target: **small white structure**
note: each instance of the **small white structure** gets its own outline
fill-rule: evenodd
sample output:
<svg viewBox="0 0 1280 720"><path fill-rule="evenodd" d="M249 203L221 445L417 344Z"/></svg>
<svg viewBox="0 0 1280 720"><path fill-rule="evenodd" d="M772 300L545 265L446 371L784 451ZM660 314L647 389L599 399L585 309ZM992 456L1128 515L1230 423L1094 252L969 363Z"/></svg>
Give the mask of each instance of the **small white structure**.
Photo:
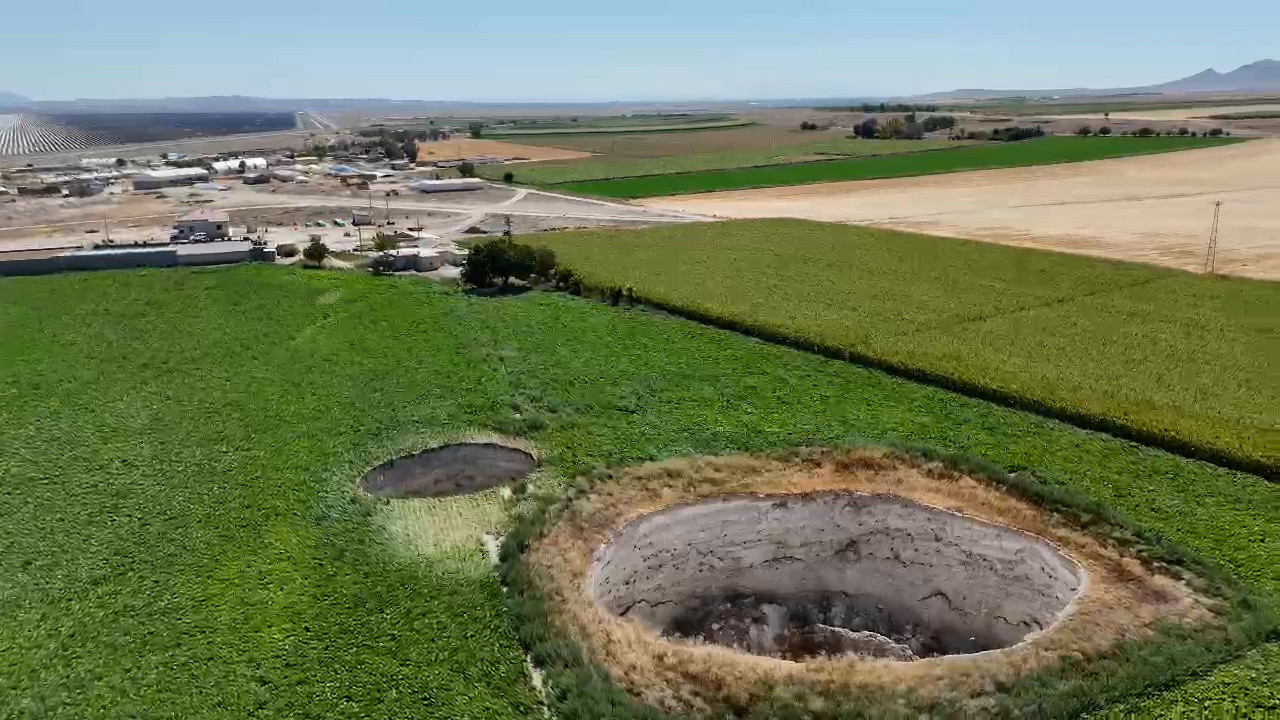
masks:
<svg viewBox="0 0 1280 720"><path fill-rule="evenodd" d="M201 168L171 168L165 169L150 170L133 176L132 181L134 190L149 190L178 185L209 181L210 176L209 172Z"/></svg>
<svg viewBox="0 0 1280 720"><path fill-rule="evenodd" d="M198 233L205 233L209 240L224 239L230 235L230 217L225 211L206 209L199 209L187 213L179 217L174 224L175 234L178 240L186 240Z"/></svg>
<svg viewBox="0 0 1280 720"><path fill-rule="evenodd" d="M457 178L455 179L432 180L422 179L413 181L409 185L409 189L425 193L431 193L479 190L485 187L486 182L478 178Z"/></svg>
<svg viewBox="0 0 1280 720"><path fill-rule="evenodd" d="M265 171L267 167L267 162L265 158L258 157L256 158L240 158L221 161L216 161L211 164L214 173L221 175L229 175L238 174L242 172Z"/></svg>
<svg viewBox="0 0 1280 720"><path fill-rule="evenodd" d="M301 181L303 177L301 173L293 170L283 169L276 169L271 172L271 177L279 181L289 183L295 183Z"/></svg>

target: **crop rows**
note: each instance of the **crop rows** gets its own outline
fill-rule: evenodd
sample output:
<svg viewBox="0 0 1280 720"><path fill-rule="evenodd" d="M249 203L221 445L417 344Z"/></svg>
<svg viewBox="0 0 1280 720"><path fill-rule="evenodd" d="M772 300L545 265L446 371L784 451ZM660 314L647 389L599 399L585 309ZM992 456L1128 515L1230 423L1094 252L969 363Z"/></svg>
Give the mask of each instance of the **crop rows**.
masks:
<svg viewBox="0 0 1280 720"><path fill-rule="evenodd" d="M555 161L523 164L514 169L516 181L523 184L552 185L573 182L712 170L821 161L835 158L923 151L963 146L957 142L944 140L870 140L833 139L823 141L797 143L762 149L696 153L644 158L610 157L593 157L570 161ZM512 168L508 166L481 166L478 170L482 176L497 179Z"/></svg>
<svg viewBox="0 0 1280 720"><path fill-rule="evenodd" d="M538 715L502 591L493 575L460 571L456 560L399 550L377 520L384 505L353 492L355 480L411 436L485 430L526 438L538 448L552 477L682 455L756 452L805 444L830 445L857 439L923 444L1033 472L1049 483L1071 487L1226 569L1269 601L1280 592L1280 495L1265 481L934 388L675 318L542 292L488 300L412 280L243 266L210 271L124 272L0 279L0 365L9 372L0 382L1 576L6 608L0 620L0 716L299 717L527 718ZM432 379L444 377L456 391L432 392ZM1264 678L1277 667L1266 660L1255 670Z"/></svg>
<svg viewBox="0 0 1280 720"><path fill-rule="evenodd" d="M627 288L640 298L684 314L843 357L849 357L1214 460L1273 474L1280 461L1280 400L1268 360L1280 353L1280 341L1259 331L1273 325L1274 308L1280 306L1280 286L1268 282L1199 276L1153 267L1036 250L877 229L803 221L771 220L687 225L621 233L606 231L566 233L543 238L590 288Z"/></svg>
<svg viewBox="0 0 1280 720"><path fill-rule="evenodd" d="M0 156L13 155L34 155L83 150L96 146L113 144L116 140L103 133L83 130L54 121L48 118L34 115L19 114L15 115L0 115Z"/></svg>
<svg viewBox="0 0 1280 720"><path fill-rule="evenodd" d="M819 183L917 176L974 170L1067 163L1184 150L1240 142L1233 138L1139 137L1051 137L1043 139L962 147L937 152L874 156L802 163L566 183L558 187L568 191L605 197L625 199Z"/></svg>

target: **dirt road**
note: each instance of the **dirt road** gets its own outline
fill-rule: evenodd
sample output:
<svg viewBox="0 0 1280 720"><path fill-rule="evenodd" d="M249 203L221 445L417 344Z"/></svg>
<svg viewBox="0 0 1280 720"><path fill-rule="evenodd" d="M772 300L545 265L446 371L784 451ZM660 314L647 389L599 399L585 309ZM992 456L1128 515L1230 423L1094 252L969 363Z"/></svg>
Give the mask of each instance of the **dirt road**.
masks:
<svg viewBox="0 0 1280 720"><path fill-rule="evenodd" d="M647 207L735 218L790 217L864 224L1152 263L1190 270L1202 269L1215 200L1222 203L1217 272L1268 279L1280 279L1280 140L1259 140L1237 145L1157 155L1061 165L970 172L900 179L799 186L640 200Z"/></svg>

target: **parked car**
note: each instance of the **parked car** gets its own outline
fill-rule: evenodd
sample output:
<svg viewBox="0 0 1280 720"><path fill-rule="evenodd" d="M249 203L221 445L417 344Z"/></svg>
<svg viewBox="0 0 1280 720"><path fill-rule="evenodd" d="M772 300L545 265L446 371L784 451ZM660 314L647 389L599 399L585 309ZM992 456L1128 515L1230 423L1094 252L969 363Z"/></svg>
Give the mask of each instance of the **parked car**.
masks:
<svg viewBox="0 0 1280 720"><path fill-rule="evenodd" d="M190 242L196 243L207 242L209 241L208 233L201 232L191 234L190 238Z"/></svg>

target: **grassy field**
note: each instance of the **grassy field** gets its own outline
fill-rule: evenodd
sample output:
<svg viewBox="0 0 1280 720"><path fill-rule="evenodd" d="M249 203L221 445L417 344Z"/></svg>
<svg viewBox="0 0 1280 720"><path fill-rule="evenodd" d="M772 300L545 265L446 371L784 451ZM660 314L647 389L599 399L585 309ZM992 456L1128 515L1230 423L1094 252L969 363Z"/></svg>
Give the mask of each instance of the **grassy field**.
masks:
<svg viewBox="0 0 1280 720"><path fill-rule="evenodd" d="M830 130L808 131L763 124L730 128L666 133L661 132L606 134L565 134L528 136L518 140L522 144L563 148L624 158L647 158L694 154L751 151L769 151L813 142L845 140L848 131Z"/></svg>
<svg viewBox="0 0 1280 720"><path fill-rule="evenodd" d="M1280 112L1267 112L1243 112L1235 113L1217 114L1206 116L1210 119L1225 120L1243 120L1266 119L1273 119L1280 118Z"/></svg>
<svg viewBox="0 0 1280 720"><path fill-rule="evenodd" d="M1142 265L1111 262L1078 256L875 229L790 220L700 224L626 232L593 231L546 236L544 240L592 286L633 287L640 297L701 316L854 356L1073 417L1094 418L1096 423L1175 447L1185 446L1250 467L1280 465L1280 396L1270 358L1280 357L1280 343L1273 331L1280 319L1280 285L1261 281L1199 276Z"/></svg>
<svg viewBox="0 0 1280 720"><path fill-rule="evenodd" d="M745 119L731 118L696 122L683 122L620 124L613 125L603 124L567 127L531 128L494 128L485 132L485 136L499 138L550 135L601 134L656 133L695 131L741 127L753 125L754 121Z"/></svg>
<svg viewBox="0 0 1280 720"><path fill-rule="evenodd" d="M558 187L571 192L623 199L818 183L915 176L973 170L1066 163L1209 147L1241 141L1233 138L1186 138L1161 136L1148 138L1128 137L1049 137L1030 141L989 144L951 149L943 152L918 153L833 160L823 162L708 171L692 173L567 183Z"/></svg>
<svg viewBox="0 0 1280 720"><path fill-rule="evenodd" d="M352 493L362 470L435 437L480 430L526 437L540 449L552 476L693 453L728 453L863 439L923 444L1034 472L1046 483L1074 488L1231 572L1269 604L1280 598L1280 495L1261 478L1207 465L852 365L666 316L543 292L498 299L476 298L412 279L243 266L228 269L120 272L0 280L0 478L0 716L40 718L422 717L433 718L529 718L537 714L499 585L485 569L474 532L494 519L496 498L436 502L415 513ZM1272 678L1280 667L1274 653L1241 659L1238 670Z"/></svg>
<svg viewBox="0 0 1280 720"><path fill-rule="evenodd" d="M976 110L1003 112L1026 115L1067 114L1080 114L1109 112L1118 113L1191 108L1249 105L1280 101L1280 97L1263 96L1204 100L1150 102L1139 100L1104 100L1073 102L1029 102L1024 99L1007 98L955 104L943 104L942 111L970 112Z"/></svg>
<svg viewBox="0 0 1280 720"><path fill-rule="evenodd" d="M910 152L957 147L959 143L945 140L893 141L836 139L768 149L690 154L651 158L592 157L574 161L556 161L527 164L514 168L507 166L479 166L480 175L499 180L508 171L515 172L517 183L546 185L593 180L772 165L819 160L827 156L862 156Z"/></svg>

